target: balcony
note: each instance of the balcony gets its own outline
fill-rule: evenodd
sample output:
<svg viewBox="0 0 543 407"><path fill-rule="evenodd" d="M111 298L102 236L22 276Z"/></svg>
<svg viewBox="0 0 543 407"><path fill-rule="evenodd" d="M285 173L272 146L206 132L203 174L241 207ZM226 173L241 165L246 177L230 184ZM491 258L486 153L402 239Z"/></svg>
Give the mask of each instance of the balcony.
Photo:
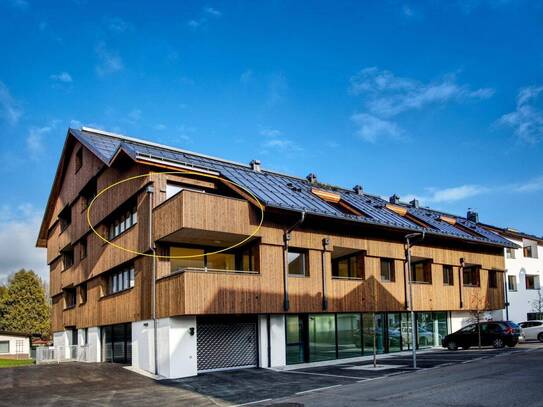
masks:
<svg viewBox="0 0 543 407"><path fill-rule="evenodd" d="M218 241L224 246L236 243L247 237L254 231L258 224L258 216L252 211L248 202L244 200L188 190L184 190L154 208L153 221L154 240L163 242L176 243L187 242L199 244L211 244Z"/></svg>

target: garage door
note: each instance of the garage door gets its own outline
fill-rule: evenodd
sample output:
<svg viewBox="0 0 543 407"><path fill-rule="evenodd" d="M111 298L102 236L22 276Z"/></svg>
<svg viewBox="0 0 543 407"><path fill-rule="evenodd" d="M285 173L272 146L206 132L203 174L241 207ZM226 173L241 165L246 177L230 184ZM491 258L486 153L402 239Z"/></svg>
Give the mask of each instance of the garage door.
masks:
<svg viewBox="0 0 543 407"><path fill-rule="evenodd" d="M199 372L232 368L251 367L256 367L258 363L257 334L257 330L256 317L231 317L219 318L201 317L197 319L197 367Z"/></svg>

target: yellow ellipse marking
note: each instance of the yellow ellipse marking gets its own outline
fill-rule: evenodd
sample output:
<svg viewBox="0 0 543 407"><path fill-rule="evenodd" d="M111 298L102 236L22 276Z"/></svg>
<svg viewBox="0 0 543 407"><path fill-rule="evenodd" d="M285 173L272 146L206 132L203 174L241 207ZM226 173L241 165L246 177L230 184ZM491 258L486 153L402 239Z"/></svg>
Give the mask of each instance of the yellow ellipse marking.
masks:
<svg viewBox="0 0 543 407"><path fill-rule="evenodd" d="M93 233L106 243L118 249L134 254L143 256L167 259L199 258L227 251L243 244L249 240L257 234L261 228L264 218L264 210L263 206L257 197L253 193L243 186L231 181L212 174L208 174L187 170L181 170L177 171L172 171L156 173L150 172L147 174L143 174L130 177L117 182L99 191L90 203L87 209L87 222ZM115 244L98 233L92 225L90 218L91 209L94 203L102 194L118 185L137 179L148 177L155 174L162 175L185 174L192 174L217 179L231 184L241 189L249 194L255 201L258 204L261 214L259 223L255 229L250 235L239 242L223 249L208 253L195 255L177 256L150 254L129 249L120 245Z"/></svg>

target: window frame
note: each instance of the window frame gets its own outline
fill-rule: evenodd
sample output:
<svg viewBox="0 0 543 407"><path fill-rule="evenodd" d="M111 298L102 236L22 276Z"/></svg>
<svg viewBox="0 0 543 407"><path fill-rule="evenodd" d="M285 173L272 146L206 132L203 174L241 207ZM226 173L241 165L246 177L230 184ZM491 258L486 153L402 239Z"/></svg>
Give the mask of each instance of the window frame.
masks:
<svg viewBox="0 0 543 407"><path fill-rule="evenodd" d="M64 310L66 310L74 308L77 304L77 291L75 287L72 288L64 289ZM70 299L72 301L67 301Z"/></svg>
<svg viewBox="0 0 543 407"><path fill-rule="evenodd" d="M518 285L517 276L515 275L508 275L507 278L507 283L508 291L513 292L517 292L518 290ZM513 283L514 288L512 288L511 281L514 281L514 285ZM514 280L511 280L512 279Z"/></svg>
<svg viewBox="0 0 543 407"><path fill-rule="evenodd" d="M58 218L60 225L60 234L61 234L70 226L72 222L71 205L68 204L61 210L58 216Z"/></svg>
<svg viewBox="0 0 543 407"><path fill-rule="evenodd" d="M135 268L134 264L130 264L123 267L118 268L111 272L106 276L106 296L113 295L131 290L135 285Z"/></svg>
<svg viewBox="0 0 543 407"><path fill-rule="evenodd" d="M88 255L88 250L87 237L83 237L80 241L80 260L84 260Z"/></svg>
<svg viewBox="0 0 543 407"><path fill-rule="evenodd" d="M62 257L62 271L65 271L74 266L75 262L75 252L73 247L68 247L70 248L66 248L61 251ZM68 258L71 261L67 261Z"/></svg>
<svg viewBox="0 0 543 407"><path fill-rule="evenodd" d="M10 342L12 341L6 340L2 340L1 342L0 340L0 345L5 344L7 344L7 352L2 352L0 347L0 354L10 354Z"/></svg>
<svg viewBox="0 0 543 407"><path fill-rule="evenodd" d="M81 305L86 303L87 301L87 283L85 282L79 285L79 304Z"/></svg>
<svg viewBox="0 0 543 407"><path fill-rule="evenodd" d="M393 283L396 281L395 276L395 259L389 258L380 258L380 281L383 282L389 283ZM383 277L383 264L387 262L390 266L388 271L389 277L388 279L384 278Z"/></svg>
<svg viewBox="0 0 543 407"><path fill-rule="evenodd" d="M516 257L516 250L513 248L507 248L505 249L506 253L506 258L509 259L515 259Z"/></svg>
<svg viewBox="0 0 543 407"><path fill-rule="evenodd" d="M425 259L427 260L423 260L411 262L410 275L411 282L417 284L427 284L432 285L432 271L431 267L432 263L431 260ZM414 277L416 277L416 267L422 264L423 270L422 269L423 276L423 280L418 280ZM425 279L429 276L429 280Z"/></svg>
<svg viewBox="0 0 543 407"><path fill-rule="evenodd" d="M137 213L137 206L135 202L133 205L127 205L123 206L117 210L108 223L107 230L108 240L112 241L114 240L134 227L137 223L138 218Z"/></svg>
<svg viewBox="0 0 543 407"><path fill-rule="evenodd" d="M466 287L480 287L480 273L481 267L478 265L471 265L473 266L469 266L463 267L462 274L462 285ZM471 272L470 283L466 283L466 278L465 278L467 270L465 269L474 269ZM477 277L476 278L476 282L475 283L471 282L472 280L473 282L473 276Z"/></svg>
<svg viewBox="0 0 543 407"><path fill-rule="evenodd" d="M539 290L540 288L540 282L539 275L533 274L526 274L525 277L525 284L526 290ZM533 287L528 287L528 284L529 278L533 278Z"/></svg>
<svg viewBox="0 0 543 407"><path fill-rule="evenodd" d="M443 270L443 284L446 286L454 286L454 267L451 265L444 265L442 266ZM447 279L444 277L447 276Z"/></svg>
<svg viewBox="0 0 543 407"><path fill-rule="evenodd" d="M488 287L491 288L498 288L498 275L496 270L488 270Z"/></svg>
<svg viewBox="0 0 543 407"><path fill-rule="evenodd" d="M287 266L288 268L287 273L289 277L297 277L302 278L309 277L310 273L309 272L308 250L306 249L293 248L289 247L286 254L287 258ZM302 255L302 262L303 274L295 273L291 273L290 268L291 261L288 260L289 253L294 253Z"/></svg>
<svg viewBox="0 0 543 407"><path fill-rule="evenodd" d="M365 255L364 251L358 251L353 253L337 257L331 260L332 265L331 270L331 275L333 279L344 279L365 280ZM339 276L339 263L346 260L347 262L347 276ZM354 273L352 269L353 265L351 261L354 257L355 264L355 268Z"/></svg>

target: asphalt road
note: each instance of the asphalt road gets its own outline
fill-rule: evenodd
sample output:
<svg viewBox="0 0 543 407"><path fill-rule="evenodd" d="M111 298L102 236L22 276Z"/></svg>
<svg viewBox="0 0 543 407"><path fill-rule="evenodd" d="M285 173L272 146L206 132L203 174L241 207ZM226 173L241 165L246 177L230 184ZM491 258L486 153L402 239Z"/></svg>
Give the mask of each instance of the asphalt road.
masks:
<svg viewBox="0 0 543 407"><path fill-rule="evenodd" d="M383 369L376 371L369 367L369 361L345 361L330 366L302 367L287 371L276 371L264 369L250 369L209 373L186 379L155 381L132 372L119 365L71 363L0 369L0 406L141 406L157 405L164 406L271 405L282 406L421 406L425 407L440 406L543 406L543 391L541 385L543 374L543 346L539 343L521 345L514 349L491 349L450 352L443 349L419 354L419 370L410 369L410 355L397 354L378 360Z"/></svg>

